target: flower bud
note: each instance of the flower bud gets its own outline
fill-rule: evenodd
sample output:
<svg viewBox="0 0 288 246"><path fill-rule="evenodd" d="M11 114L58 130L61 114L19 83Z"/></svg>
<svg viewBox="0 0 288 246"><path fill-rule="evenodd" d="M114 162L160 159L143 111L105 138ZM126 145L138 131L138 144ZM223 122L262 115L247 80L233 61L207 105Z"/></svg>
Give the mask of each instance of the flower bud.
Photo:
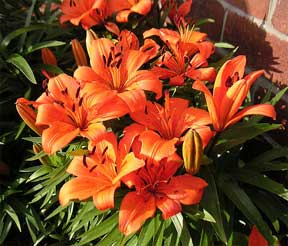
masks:
<svg viewBox="0 0 288 246"><path fill-rule="evenodd" d="M25 123L36 133L40 136L41 136L43 129L43 127L40 127L36 126L36 117L37 115L35 111L29 106L29 102L27 99L23 98L19 98L16 102L16 108L19 114Z"/></svg>
<svg viewBox="0 0 288 246"><path fill-rule="evenodd" d="M182 153L184 162L184 166L186 170L188 173L193 175L197 173L199 171L203 154L203 147L201 138L199 134L194 130L190 129L186 134L184 137L184 141L182 147Z"/></svg>
<svg viewBox="0 0 288 246"><path fill-rule="evenodd" d="M90 29L86 31L86 47L89 57L91 57L92 53L92 44L94 40L98 39L98 37L96 33L91 29Z"/></svg>
<svg viewBox="0 0 288 246"><path fill-rule="evenodd" d="M82 46L78 40L76 39L74 39L71 41L72 45L72 49L75 61L78 66L87 66L88 64L86 55L84 50Z"/></svg>
<svg viewBox="0 0 288 246"><path fill-rule="evenodd" d="M55 56L52 51L48 48L42 48L41 51L42 60L44 64L47 64L57 66L57 60Z"/></svg>

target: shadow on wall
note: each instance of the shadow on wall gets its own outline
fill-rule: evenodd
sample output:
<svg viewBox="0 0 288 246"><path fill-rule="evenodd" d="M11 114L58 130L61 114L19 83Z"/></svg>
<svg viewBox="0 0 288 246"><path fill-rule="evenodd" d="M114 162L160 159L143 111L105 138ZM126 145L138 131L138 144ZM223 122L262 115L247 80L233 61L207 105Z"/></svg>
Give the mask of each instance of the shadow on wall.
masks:
<svg viewBox="0 0 288 246"><path fill-rule="evenodd" d="M270 44L267 40L267 36L266 32L250 21L246 18L229 11L227 12L217 0L194 0L192 8L192 16L197 19L202 18L211 18L215 20L215 23L208 23L201 26L201 30L208 33L210 38L217 42L218 41L228 42L239 47L237 54L246 54L248 66L253 70L264 69L266 72L266 76L268 79L272 79L273 73L283 73L275 67L279 64L279 58L273 56L273 50ZM246 0L237 0L237 5L244 13L247 9ZM223 27L224 16L226 16L225 27ZM223 40L221 40L221 32L223 32L222 36Z"/></svg>

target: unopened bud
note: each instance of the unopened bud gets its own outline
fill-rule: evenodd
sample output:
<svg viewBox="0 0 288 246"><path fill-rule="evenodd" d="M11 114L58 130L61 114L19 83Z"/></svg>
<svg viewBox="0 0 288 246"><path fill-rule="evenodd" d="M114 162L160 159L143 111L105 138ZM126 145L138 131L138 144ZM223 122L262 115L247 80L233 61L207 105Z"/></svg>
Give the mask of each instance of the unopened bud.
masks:
<svg viewBox="0 0 288 246"><path fill-rule="evenodd" d="M71 43L72 43L72 49L75 61L78 66L87 66L88 64L86 55L84 50L82 46L78 40L77 39L73 39Z"/></svg>
<svg viewBox="0 0 288 246"><path fill-rule="evenodd" d="M93 56L92 55L92 45L93 41L98 39L98 38L97 34L92 30L90 29L86 31L86 47L89 57Z"/></svg>
<svg viewBox="0 0 288 246"><path fill-rule="evenodd" d="M16 108L19 114L25 123L36 133L40 136L41 136L43 129L44 128L36 126L36 118L37 114L36 114L35 110L30 107L29 102L27 99L23 98L19 98L16 102Z"/></svg>
<svg viewBox="0 0 288 246"><path fill-rule="evenodd" d="M184 137L184 139L182 147L182 153L184 162L184 166L186 170L189 174L195 174L199 171L203 154L203 150L202 141L200 135L194 130L190 129L186 134Z"/></svg>
<svg viewBox="0 0 288 246"><path fill-rule="evenodd" d="M47 64L57 66L57 60L53 52L48 48L42 48L41 51L42 60L44 64Z"/></svg>

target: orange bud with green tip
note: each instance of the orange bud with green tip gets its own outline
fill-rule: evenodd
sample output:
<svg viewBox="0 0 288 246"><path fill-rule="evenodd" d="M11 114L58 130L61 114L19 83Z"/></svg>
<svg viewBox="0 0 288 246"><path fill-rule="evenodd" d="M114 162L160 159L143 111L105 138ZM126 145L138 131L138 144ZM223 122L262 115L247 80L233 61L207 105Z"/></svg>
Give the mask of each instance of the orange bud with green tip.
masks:
<svg viewBox="0 0 288 246"><path fill-rule="evenodd" d="M199 134L194 130L190 129L186 134L184 137L184 139L182 147L182 153L184 162L184 166L187 172L192 175L196 174L199 171L203 154L203 147L201 138Z"/></svg>

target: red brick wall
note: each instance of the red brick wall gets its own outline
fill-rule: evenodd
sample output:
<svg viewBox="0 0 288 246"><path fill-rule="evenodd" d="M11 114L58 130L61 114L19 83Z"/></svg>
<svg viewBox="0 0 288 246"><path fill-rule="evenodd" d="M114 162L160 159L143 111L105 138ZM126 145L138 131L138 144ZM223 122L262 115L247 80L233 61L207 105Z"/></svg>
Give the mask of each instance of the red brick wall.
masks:
<svg viewBox="0 0 288 246"><path fill-rule="evenodd" d="M222 41L229 42L240 47L238 53L247 55L249 68L254 69L265 69L265 74L266 78L280 85L288 85L288 0L193 0L192 13L196 18L205 18L210 17L214 19L215 23L203 25L201 30L208 32L211 38L216 41Z"/></svg>
<svg viewBox="0 0 288 246"><path fill-rule="evenodd" d="M201 26L201 30L208 33L209 37L216 42L221 41L230 43L239 47L237 55L242 54L246 55L248 65L251 70L264 69L266 80L256 82L258 86L254 91L254 97L257 104L271 86L271 81L278 86L273 88L275 94L279 90L277 87L285 88L288 84L288 0L193 0L192 11L192 15L195 19L204 18L213 18L216 23L211 23ZM272 132L272 137L282 144L288 144L288 92L276 106L277 114L277 122L283 124L282 130Z"/></svg>

